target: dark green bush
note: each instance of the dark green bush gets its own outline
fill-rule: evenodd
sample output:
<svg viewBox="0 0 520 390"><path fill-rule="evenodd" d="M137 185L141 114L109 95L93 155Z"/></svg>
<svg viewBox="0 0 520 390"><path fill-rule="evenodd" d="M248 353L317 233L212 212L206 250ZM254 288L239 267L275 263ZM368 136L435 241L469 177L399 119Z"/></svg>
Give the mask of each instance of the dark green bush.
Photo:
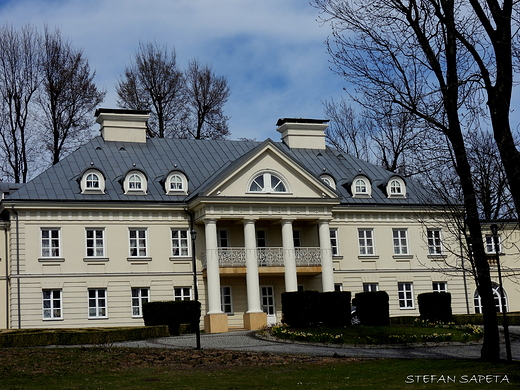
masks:
<svg viewBox="0 0 520 390"><path fill-rule="evenodd" d="M420 315L421 320L427 320L433 322L440 322L447 323L452 321L451 294L446 292L430 292L426 293L418 294L418 300Z"/></svg>
<svg viewBox="0 0 520 390"><path fill-rule="evenodd" d="M282 308L282 322L293 327L302 328L318 326L320 321L318 307L319 309L319 297L320 293L317 291L303 291L299 292L285 292L281 294Z"/></svg>
<svg viewBox="0 0 520 390"><path fill-rule="evenodd" d="M178 335L181 324L190 324L191 331L195 331L199 324L201 312L201 307L200 302L194 301L164 301L160 302L148 302L143 304L143 318L146 326L163 325L167 325L171 335Z"/></svg>
<svg viewBox="0 0 520 390"><path fill-rule="evenodd" d="M384 291L375 291L371 292L364 292L355 294L355 297L353 303L356 307L356 312L361 324L363 325L378 326L384 326L389 325L390 321L389 310L389 295Z"/></svg>
<svg viewBox="0 0 520 390"><path fill-rule="evenodd" d="M350 317L351 307L350 303L351 299L351 292L347 291L340 292L326 292L320 293L319 300L319 307L317 311L321 313L321 325L329 327L336 327L349 326L351 323Z"/></svg>

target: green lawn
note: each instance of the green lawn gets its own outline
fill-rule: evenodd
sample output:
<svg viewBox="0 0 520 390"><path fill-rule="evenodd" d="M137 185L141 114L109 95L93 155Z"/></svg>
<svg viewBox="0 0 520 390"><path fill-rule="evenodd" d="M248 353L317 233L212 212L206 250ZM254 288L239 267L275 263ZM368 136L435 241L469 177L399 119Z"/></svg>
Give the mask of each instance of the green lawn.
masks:
<svg viewBox="0 0 520 390"><path fill-rule="evenodd" d="M15 348L0 350L0 389L126 389L250 389L369 389L423 389L475 389L520 388L520 363L488 363L475 360L369 360L282 355L262 353L201 350L203 351L161 349L101 348Z"/></svg>

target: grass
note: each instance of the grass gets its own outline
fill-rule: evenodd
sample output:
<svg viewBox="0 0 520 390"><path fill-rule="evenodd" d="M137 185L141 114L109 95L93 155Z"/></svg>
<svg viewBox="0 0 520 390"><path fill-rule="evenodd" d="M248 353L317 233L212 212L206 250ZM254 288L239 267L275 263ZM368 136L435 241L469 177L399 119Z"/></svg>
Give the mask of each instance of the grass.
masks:
<svg viewBox="0 0 520 390"><path fill-rule="evenodd" d="M112 389L220 389L325 389L342 389L346 388L365 389L417 389L421 388L444 389L518 388L520 381L520 364L490 363L472 360L368 360L245 352L202 350L203 351L147 348L139 349L119 348L11 348L0 350L0 389Z"/></svg>
<svg viewBox="0 0 520 390"><path fill-rule="evenodd" d="M344 344L400 344L422 342L459 342L478 341L482 336L482 332L479 327L471 326L441 326L443 325L428 327L420 326L399 325L395 326L355 326L337 329L318 328L302 329L296 329L279 326L273 327L268 330L272 335L278 338L296 341L318 342Z"/></svg>

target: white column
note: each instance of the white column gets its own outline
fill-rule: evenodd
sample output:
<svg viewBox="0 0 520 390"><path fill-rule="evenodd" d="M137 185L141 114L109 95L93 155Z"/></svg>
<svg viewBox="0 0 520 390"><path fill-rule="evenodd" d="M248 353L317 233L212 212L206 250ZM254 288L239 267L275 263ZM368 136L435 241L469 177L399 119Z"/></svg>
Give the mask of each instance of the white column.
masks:
<svg viewBox="0 0 520 390"><path fill-rule="evenodd" d="M257 255L255 221L253 220L244 220L244 244L246 256L246 277L247 299L247 313L262 313L261 305L258 268Z"/></svg>
<svg viewBox="0 0 520 390"><path fill-rule="evenodd" d="M209 219L204 221L205 225L206 255L207 263L206 267L207 277L207 285L208 309L207 314L223 313L221 309L220 292L220 280L218 256L218 245L217 236L216 219Z"/></svg>
<svg viewBox="0 0 520 390"><path fill-rule="evenodd" d="M332 251L330 239L330 228L328 220L319 221L319 237L322 259L322 288L324 292L334 291L334 283L333 266Z"/></svg>
<svg viewBox="0 0 520 390"><path fill-rule="evenodd" d="M282 220L282 238L283 252L285 267L285 291L289 292L293 292L298 290L297 281L297 276L295 254L294 239L292 223L292 220Z"/></svg>

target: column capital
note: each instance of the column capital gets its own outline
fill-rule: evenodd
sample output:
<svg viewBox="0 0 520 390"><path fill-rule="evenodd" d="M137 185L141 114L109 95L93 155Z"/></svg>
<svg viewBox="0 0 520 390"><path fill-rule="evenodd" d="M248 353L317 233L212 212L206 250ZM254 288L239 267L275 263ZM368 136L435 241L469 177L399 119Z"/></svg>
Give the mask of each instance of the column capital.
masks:
<svg viewBox="0 0 520 390"><path fill-rule="evenodd" d="M203 220L204 224L215 223L216 223L218 219L216 218L204 218Z"/></svg>

